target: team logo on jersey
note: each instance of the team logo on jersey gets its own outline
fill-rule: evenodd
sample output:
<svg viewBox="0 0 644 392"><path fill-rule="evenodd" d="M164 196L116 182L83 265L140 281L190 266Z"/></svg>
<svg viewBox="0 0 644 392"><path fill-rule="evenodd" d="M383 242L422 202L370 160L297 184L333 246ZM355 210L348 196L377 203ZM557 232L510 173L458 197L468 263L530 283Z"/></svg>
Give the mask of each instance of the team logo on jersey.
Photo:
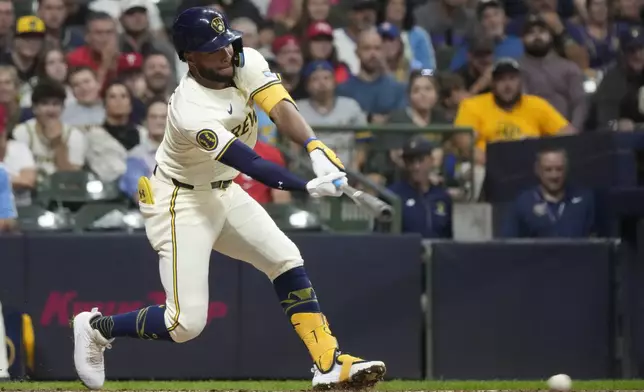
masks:
<svg viewBox="0 0 644 392"><path fill-rule="evenodd" d="M225 26L224 22L221 17L215 17L211 22L211 26L216 32L221 34L222 33L225 31Z"/></svg>
<svg viewBox="0 0 644 392"><path fill-rule="evenodd" d="M211 151L215 150L218 144L218 138L214 131L207 129L203 129L197 133L196 138L198 144L207 151Z"/></svg>

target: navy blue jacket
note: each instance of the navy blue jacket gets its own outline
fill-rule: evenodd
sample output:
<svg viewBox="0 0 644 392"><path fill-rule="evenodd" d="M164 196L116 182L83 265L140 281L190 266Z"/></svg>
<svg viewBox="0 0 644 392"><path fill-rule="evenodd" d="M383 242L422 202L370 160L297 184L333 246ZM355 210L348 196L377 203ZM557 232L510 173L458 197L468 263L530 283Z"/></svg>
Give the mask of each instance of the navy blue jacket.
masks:
<svg viewBox="0 0 644 392"><path fill-rule="evenodd" d="M527 190L520 194L506 217L502 231L502 237L541 238L555 237L564 238L580 238L592 236L595 226L595 204L593 195L589 191L568 189L564 198L558 203L546 202L538 186Z"/></svg>
<svg viewBox="0 0 644 392"><path fill-rule="evenodd" d="M402 232L420 233L425 238L452 238L452 202L450 197L444 188L432 186L427 192L423 193L413 187L408 183L404 181L400 181L391 185L388 189L400 197L402 202Z"/></svg>

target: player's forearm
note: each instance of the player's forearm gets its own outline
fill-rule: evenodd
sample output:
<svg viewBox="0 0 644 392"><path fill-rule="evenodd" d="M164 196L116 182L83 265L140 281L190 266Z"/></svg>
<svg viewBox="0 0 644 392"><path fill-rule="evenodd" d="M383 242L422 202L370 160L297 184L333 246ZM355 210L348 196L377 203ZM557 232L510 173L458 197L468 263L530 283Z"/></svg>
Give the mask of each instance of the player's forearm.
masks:
<svg viewBox="0 0 644 392"><path fill-rule="evenodd" d="M269 114L279 131L287 136L292 140L300 145L305 145L308 139L315 136L313 131L294 105L290 102L286 100L282 100L272 108Z"/></svg>
<svg viewBox="0 0 644 392"><path fill-rule="evenodd" d="M272 188L291 191L295 190L300 191L306 191L306 186L307 182L294 174L284 167L262 158L258 155L249 147L236 139L228 148L220 159L221 162L231 167Z"/></svg>

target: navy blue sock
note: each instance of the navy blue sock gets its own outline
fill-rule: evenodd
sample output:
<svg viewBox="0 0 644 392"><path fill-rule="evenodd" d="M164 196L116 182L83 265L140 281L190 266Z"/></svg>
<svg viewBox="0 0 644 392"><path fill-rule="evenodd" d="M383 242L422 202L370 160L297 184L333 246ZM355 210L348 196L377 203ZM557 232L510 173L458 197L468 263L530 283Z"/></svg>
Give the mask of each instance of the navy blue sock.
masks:
<svg viewBox="0 0 644 392"><path fill-rule="evenodd" d="M320 307L314 290L304 268L305 267L296 267L278 276L273 282L274 287L284 311L289 318L296 313L321 313Z"/></svg>
<svg viewBox="0 0 644 392"><path fill-rule="evenodd" d="M90 325L97 330L107 339L118 337L130 337L149 340L172 340L166 326L164 321L165 305L155 305L127 313L111 316L106 316L96 317L90 321Z"/></svg>

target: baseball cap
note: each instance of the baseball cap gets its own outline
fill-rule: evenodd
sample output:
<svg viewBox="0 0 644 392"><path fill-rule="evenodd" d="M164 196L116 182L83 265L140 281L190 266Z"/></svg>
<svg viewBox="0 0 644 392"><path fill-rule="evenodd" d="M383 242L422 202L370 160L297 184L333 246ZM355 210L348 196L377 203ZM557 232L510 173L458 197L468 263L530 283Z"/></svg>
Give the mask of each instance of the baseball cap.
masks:
<svg viewBox="0 0 644 392"><path fill-rule="evenodd" d="M307 30L307 38L310 39L321 37L325 37L328 38L333 39L333 29L331 25L326 22L321 21L310 24Z"/></svg>
<svg viewBox="0 0 644 392"><path fill-rule="evenodd" d="M488 8L503 8L501 3L497 0L481 0L477 3L476 10L477 16L480 18L483 12Z"/></svg>
<svg viewBox="0 0 644 392"><path fill-rule="evenodd" d="M619 38L621 49L626 50L644 47L644 30L640 27L632 27L621 33Z"/></svg>
<svg viewBox="0 0 644 392"><path fill-rule="evenodd" d="M16 23L16 35L44 35L46 30L44 22L39 18L35 16L23 16L18 19Z"/></svg>
<svg viewBox="0 0 644 392"><path fill-rule="evenodd" d="M427 138L420 136L414 136L405 143L402 149L402 157L407 158L421 156L431 154L434 149L434 145Z"/></svg>
<svg viewBox="0 0 644 392"><path fill-rule="evenodd" d="M143 56L139 53L131 52L133 53L127 53L123 55L119 56L118 63L118 72L123 73L138 71L142 69L143 63Z"/></svg>
<svg viewBox="0 0 644 392"><path fill-rule="evenodd" d="M524 35L528 33L531 28L537 26L550 30L550 28L546 22L540 15L536 14L532 14L528 15L525 21L523 26L522 35Z"/></svg>
<svg viewBox="0 0 644 392"><path fill-rule="evenodd" d="M147 11L147 6L148 4L146 0L122 0L121 3L121 11L124 13L130 10L135 9L142 9L146 11Z"/></svg>
<svg viewBox="0 0 644 392"><path fill-rule="evenodd" d="M333 73L334 72L334 68L331 63L325 60L314 61L309 63L304 67L303 71L303 75L304 79L308 79L315 71L321 70L325 70L329 71Z"/></svg>
<svg viewBox="0 0 644 392"><path fill-rule="evenodd" d="M493 66L492 71L492 76L495 77L505 74L510 73L520 73L520 68L519 63L515 60L511 58L502 58L496 61Z"/></svg>
<svg viewBox="0 0 644 392"><path fill-rule="evenodd" d="M378 33L380 34L382 38L392 39L396 39L400 37L400 30L394 25L388 22L385 22L380 24L377 28Z"/></svg>
<svg viewBox="0 0 644 392"><path fill-rule="evenodd" d="M469 42L468 50L470 54L479 55L487 55L493 53L495 48L495 43L493 39L489 37L483 36L474 36Z"/></svg>
<svg viewBox="0 0 644 392"><path fill-rule="evenodd" d="M368 10L377 10L378 8L378 2L375 0L354 0L351 6L351 9L355 11Z"/></svg>
<svg viewBox="0 0 644 392"><path fill-rule="evenodd" d="M277 55L279 51L286 46L296 46L300 49L300 44L298 40L294 35L290 34L278 37L273 41L272 48L272 52Z"/></svg>

